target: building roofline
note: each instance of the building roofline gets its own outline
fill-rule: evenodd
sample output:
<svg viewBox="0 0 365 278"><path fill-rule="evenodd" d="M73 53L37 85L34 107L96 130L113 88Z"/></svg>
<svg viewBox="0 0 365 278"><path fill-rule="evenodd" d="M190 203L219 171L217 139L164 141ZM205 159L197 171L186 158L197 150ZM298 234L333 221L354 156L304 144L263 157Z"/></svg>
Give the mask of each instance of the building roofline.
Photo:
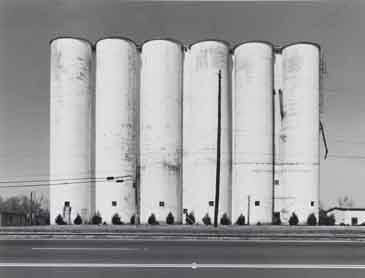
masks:
<svg viewBox="0 0 365 278"><path fill-rule="evenodd" d="M335 207L331 208L325 211L327 213L335 210L344 211L365 211L365 208L348 208L338 207Z"/></svg>

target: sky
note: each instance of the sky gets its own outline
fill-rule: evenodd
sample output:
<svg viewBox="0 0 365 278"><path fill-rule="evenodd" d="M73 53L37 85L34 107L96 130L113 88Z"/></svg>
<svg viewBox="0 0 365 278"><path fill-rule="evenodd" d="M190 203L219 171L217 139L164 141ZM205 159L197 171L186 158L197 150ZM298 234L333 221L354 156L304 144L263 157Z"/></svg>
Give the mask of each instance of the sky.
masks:
<svg viewBox="0 0 365 278"><path fill-rule="evenodd" d="M336 205L338 197L349 196L357 207L365 207L365 112L365 94L362 90L365 79L365 2L355 1L299 2L128 2L113 0L98 1L94 0L0 0L0 182L15 179L23 180L47 178L49 165L49 84L50 69L49 54L49 41L56 36L79 36L92 41L107 36L126 36L139 43L155 37L171 37L179 40L186 44L206 38L216 38L228 41L232 46L240 42L250 40L264 40L280 45L298 41L312 41L320 44L324 52L328 72L323 77L323 88L324 100L322 118L325 127L329 148L329 156L326 161L321 158L321 176L320 199L324 208ZM48 192L46 187L28 188L1 188L4 184L0 184L0 194L5 197L20 194L28 194L32 190L39 196Z"/></svg>

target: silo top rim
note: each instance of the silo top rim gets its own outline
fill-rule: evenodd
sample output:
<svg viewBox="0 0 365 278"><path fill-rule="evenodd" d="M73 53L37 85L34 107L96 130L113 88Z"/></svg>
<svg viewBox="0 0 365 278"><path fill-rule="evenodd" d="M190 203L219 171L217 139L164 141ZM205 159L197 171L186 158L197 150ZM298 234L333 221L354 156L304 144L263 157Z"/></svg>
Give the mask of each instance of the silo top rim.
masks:
<svg viewBox="0 0 365 278"><path fill-rule="evenodd" d="M143 44L142 42L141 47L143 47L143 45L149 42L156 41L167 41L180 45L183 50L184 48L184 44L180 41L172 38L158 37L159 38L154 38L143 41Z"/></svg>
<svg viewBox="0 0 365 278"><path fill-rule="evenodd" d="M77 40L85 42L91 45L92 47L92 42L88 40L81 37L73 36L58 36L54 38L49 41L49 44L51 44L55 41L60 39L64 39Z"/></svg>
<svg viewBox="0 0 365 278"><path fill-rule="evenodd" d="M273 49L275 48L274 44L268 41L258 40L254 40L250 41L245 41L238 43L232 48L232 52L234 52L236 49L237 48L241 46L246 44L253 43L265 44L269 46Z"/></svg>
<svg viewBox="0 0 365 278"><path fill-rule="evenodd" d="M199 40L189 44L188 47L189 49L193 46L199 43L208 42L216 42L225 44L228 47L230 47L230 43L227 41L219 39L212 38L209 38L205 39Z"/></svg>
<svg viewBox="0 0 365 278"><path fill-rule="evenodd" d="M305 45L311 45L316 47L320 50L321 50L321 46L317 43L306 41L298 41L300 42L295 42L287 44L281 47L281 50L285 50L284 49L291 46L304 44Z"/></svg>
<svg viewBox="0 0 365 278"><path fill-rule="evenodd" d="M123 40L129 42L133 44L137 47L138 47L137 43L131 39L126 37L120 36L105 36L107 37L103 37L99 39L95 42L95 46L100 42L104 40L112 39L117 40Z"/></svg>

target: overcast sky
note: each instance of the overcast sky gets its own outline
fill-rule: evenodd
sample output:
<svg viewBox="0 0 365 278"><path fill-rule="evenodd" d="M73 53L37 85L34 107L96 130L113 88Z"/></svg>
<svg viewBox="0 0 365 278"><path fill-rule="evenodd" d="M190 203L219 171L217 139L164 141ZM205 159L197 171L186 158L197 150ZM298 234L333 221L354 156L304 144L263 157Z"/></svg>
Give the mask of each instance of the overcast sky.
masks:
<svg viewBox="0 0 365 278"><path fill-rule="evenodd" d="M365 4L352 0L350 5L343 1L309 3L311 2L266 2L202 2L198 3L176 2L123 3L122 1L68 0L61 1L35 0L0 0L0 180L36 178L48 178L49 139L49 40L60 35L75 35L94 41L101 37L116 35L130 37L139 43L150 38L164 36L175 38L187 44L201 39L214 37L228 41L233 45L241 41L252 40L266 40L278 45L305 40L319 43L323 48L326 57L328 74L324 78L324 112L322 116L327 133L330 152L329 158L325 161L321 160L321 201L326 207L336 204L337 197L347 195L353 198L356 206L365 207L365 93L363 87L365 80ZM0 194L8 196L14 194L27 193L30 189L1 189Z"/></svg>

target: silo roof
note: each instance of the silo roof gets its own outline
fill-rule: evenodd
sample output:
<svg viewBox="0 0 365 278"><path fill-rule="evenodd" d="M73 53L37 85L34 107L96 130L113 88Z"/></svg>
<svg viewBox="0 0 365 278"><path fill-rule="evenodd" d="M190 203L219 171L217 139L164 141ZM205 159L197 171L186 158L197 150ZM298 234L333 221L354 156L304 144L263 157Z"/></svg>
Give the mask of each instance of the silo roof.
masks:
<svg viewBox="0 0 365 278"><path fill-rule="evenodd" d="M259 43L268 45L274 49L275 48L274 44L268 41L260 40L252 40L250 41L245 41L238 43L232 48L232 52L234 52L236 49L237 48L245 44L254 43Z"/></svg>
<svg viewBox="0 0 365 278"><path fill-rule="evenodd" d="M92 45L92 42L84 38L75 36L58 36L54 38L49 41L49 43L50 45L53 41L61 39L66 39L77 40L85 42L91 45Z"/></svg>
<svg viewBox="0 0 365 278"><path fill-rule="evenodd" d="M205 39L199 40L189 44L188 47L189 49L193 46L199 43L206 42L216 42L225 44L228 47L230 47L230 43L227 41L219 39L213 38L209 38Z"/></svg>
<svg viewBox="0 0 365 278"><path fill-rule="evenodd" d="M133 40L127 37L119 36L104 36L106 37L102 37L95 42L95 46L96 45L101 41L111 39L119 40L123 40L129 42L133 44L138 48L138 44Z"/></svg>

